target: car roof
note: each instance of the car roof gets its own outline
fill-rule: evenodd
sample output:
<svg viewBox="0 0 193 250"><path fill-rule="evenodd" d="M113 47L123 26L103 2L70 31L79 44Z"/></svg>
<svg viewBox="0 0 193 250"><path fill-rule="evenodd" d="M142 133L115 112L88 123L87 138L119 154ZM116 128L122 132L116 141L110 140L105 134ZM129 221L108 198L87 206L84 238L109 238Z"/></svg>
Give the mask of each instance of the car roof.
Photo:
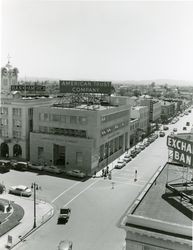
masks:
<svg viewBox="0 0 193 250"><path fill-rule="evenodd" d="M27 189L28 187L24 185L19 185L17 186L13 186L13 188L22 189Z"/></svg>

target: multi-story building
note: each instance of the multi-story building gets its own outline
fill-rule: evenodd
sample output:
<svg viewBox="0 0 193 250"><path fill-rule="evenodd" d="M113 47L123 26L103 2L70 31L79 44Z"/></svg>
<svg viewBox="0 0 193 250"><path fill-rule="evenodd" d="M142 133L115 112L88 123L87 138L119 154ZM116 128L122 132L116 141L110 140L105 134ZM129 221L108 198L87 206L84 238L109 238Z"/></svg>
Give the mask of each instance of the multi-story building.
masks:
<svg viewBox="0 0 193 250"><path fill-rule="evenodd" d="M56 105L34 108L33 119L33 132L30 133L30 160L34 163L40 163L60 165L63 168L67 170L72 169L79 169L87 174L91 174L103 168L129 148L129 132L130 106L127 102L127 98L111 97L111 102L107 105L88 106L84 104L81 104L75 107L67 107Z"/></svg>
<svg viewBox="0 0 193 250"><path fill-rule="evenodd" d="M144 98L140 100L140 104L144 106L147 106L149 111L149 122L154 123L158 122L160 120L161 114L161 102L159 100L150 98Z"/></svg>
<svg viewBox="0 0 193 250"><path fill-rule="evenodd" d="M1 98L0 115L0 157L13 157L18 159L22 159L29 160L29 135L33 128L33 107L39 107L42 105L47 105L53 101L53 99L47 98L41 99L33 98L20 98L16 99L12 98Z"/></svg>
<svg viewBox="0 0 193 250"><path fill-rule="evenodd" d="M147 185L143 191L127 212L121 222L121 227L126 231L126 250L188 250L192 250L192 207L191 203L177 195L177 192L173 193L165 187L169 177L174 183L175 178L179 180L179 166L167 163L166 166L160 168ZM180 190L185 190L189 195L192 190L192 186L186 187L182 185Z"/></svg>
<svg viewBox="0 0 193 250"><path fill-rule="evenodd" d="M175 114L175 104L172 102L162 101L161 106L161 119L163 123L168 123L172 118Z"/></svg>
<svg viewBox="0 0 193 250"><path fill-rule="evenodd" d="M137 198L130 207L121 220L120 226L126 231L126 250L192 250L192 212L193 214L192 197L193 190L192 181L192 174L190 170L193 166L193 132L189 133L182 133L168 138L167 143L169 151L168 157L168 161L165 166L161 166L150 180Z"/></svg>
<svg viewBox="0 0 193 250"><path fill-rule="evenodd" d="M143 138L148 132L149 120L149 114L148 107L146 106L136 106L131 108L131 118L136 119L138 119L139 123L139 126L138 131L141 131L141 134L139 136L139 140Z"/></svg>
<svg viewBox="0 0 193 250"><path fill-rule="evenodd" d="M139 119L135 118L131 118L130 121L130 147L133 147L138 142L140 138L139 127Z"/></svg>

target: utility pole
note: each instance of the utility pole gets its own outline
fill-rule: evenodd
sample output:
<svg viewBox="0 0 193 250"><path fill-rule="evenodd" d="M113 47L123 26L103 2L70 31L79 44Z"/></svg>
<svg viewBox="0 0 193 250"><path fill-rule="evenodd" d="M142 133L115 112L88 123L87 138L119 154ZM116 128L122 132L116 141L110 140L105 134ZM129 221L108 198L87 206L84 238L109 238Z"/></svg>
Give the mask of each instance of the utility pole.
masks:
<svg viewBox="0 0 193 250"><path fill-rule="evenodd" d="M34 182L33 184L32 182L31 188L33 188L34 194L34 223L33 228L36 228L36 190L40 189L39 188L39 186Z"/></svg>

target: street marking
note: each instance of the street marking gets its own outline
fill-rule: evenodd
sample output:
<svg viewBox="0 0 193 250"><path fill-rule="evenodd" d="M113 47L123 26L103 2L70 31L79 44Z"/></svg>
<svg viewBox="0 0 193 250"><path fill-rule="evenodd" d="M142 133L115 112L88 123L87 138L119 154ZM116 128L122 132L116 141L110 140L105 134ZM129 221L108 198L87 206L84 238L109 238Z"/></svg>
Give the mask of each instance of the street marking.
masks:
<svg viewBox="0 0 193 250"><path fill-rule="evenodd" d="M84 192L89 189L89 188L101 180L99 178L98 180L88 186L80 192L75 196L68 202L63 206L63 208L67 206L68 205L79 196Z"/></svg>
<svg viewBox="0 0 193 250"><path fill-rule="evenodd" d="M81 183L79 182L77 183L76 183L71 186L67 189L65 190L61 193L54 199L50 202L53 203L60 197L65 193L67 192L77 185Z"/></svg>

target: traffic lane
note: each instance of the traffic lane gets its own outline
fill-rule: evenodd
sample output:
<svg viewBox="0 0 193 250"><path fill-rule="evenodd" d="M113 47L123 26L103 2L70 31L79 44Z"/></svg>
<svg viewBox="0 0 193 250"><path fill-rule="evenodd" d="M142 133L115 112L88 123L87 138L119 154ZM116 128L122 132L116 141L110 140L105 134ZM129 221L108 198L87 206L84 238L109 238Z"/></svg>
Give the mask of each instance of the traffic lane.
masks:
<svg viewBox="0 0 193 250"><path fill-rule="evenodd" d="M165 164L168 160L168 149L166 145L166 136L164 137L160 137L146 148L142 151L134 158L128 163L127 163L125 167L121 169L114 169L112 173L112 179L115 178L123 176L123 178L128 178L128 180L133 181L135 177L135 170L137 170L137 178L138 182L139 180L143 183L147 183L152 176L161 165L165 165Z"/></svg>
<svg viewBox="0 0 193 250"><path fill-rule="evenodd" d="M42 175L37 173L25 171L24 172L13 170L9 170L11 171L1 175L1 182L3 182L6 187L7 191L8 190L10 186L23 185L30 187L33 182L37 183L39 187L41 187L37 192L37 198L48 202L52 202L57 196L69 188L76 184L80 184L83 182L71 180L57 177L58 176Z"/></svg>
<svg viewBox="0 0 193 250"><path fill-rule="evenodd" d="M42 228L41 228L23 243L18 249L34 250L35 249L56 249L59 241L65 239L73 241L73 250L108 250L106 249L112 250L119 249L122 241L124 243L125 232L117 226L120 217L131 204L133 202L140 190L140 187L131 185L121 184L116 184L112 189L112 184L109 180L100 179L92 186L75 199L69 204L72 212L68 223L64 225L57 225L57 215ZM61 199L61 206L63 205L63 201ZM53 239L50 241L47 239Z"/></svg>

